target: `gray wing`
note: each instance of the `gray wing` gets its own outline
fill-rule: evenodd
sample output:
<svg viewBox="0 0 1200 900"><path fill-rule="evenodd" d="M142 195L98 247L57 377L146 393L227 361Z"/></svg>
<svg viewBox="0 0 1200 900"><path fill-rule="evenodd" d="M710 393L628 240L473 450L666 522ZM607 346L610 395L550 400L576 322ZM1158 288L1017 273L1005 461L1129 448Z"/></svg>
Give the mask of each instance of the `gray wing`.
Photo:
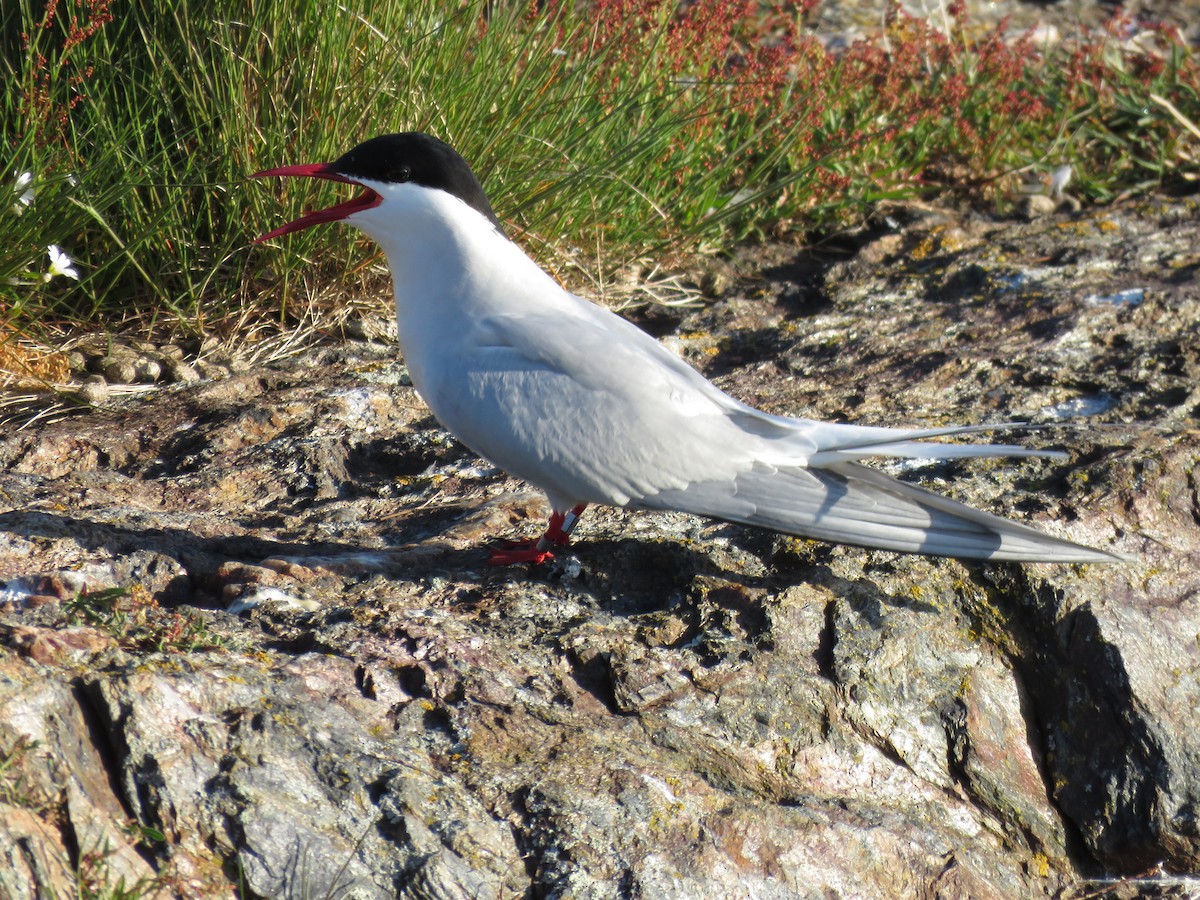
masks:
<svg viewBox="0 0 1200 900"><path fill-rule="evenodd" d="M855 462L838 462L822 468L775 469L762 466L740 474L731 481L696 483L683 490L666 490L640 499L638 507L685 511L822 540L927 555L974 559L1057 562L1116 562L1124 557L1059 539L1022 524L991 515L923 489L899 481Z"/></svg>
<svg viewBox="0 0 1200 900"><path fill-rule="evenodd" d="M616 316L594 317L582 306L577 316L519 313L492 317L476 324L472 345L454 359L454 374L436 380L447 388L425 398L441 422L468 446L503 468L563 500L625 505L641 495L701 481L731 479L765 451L762 437L743 429L729 411L732 400L643 332ZM788 429L788 459L802 461L817 448L799 432Z"/></svg>

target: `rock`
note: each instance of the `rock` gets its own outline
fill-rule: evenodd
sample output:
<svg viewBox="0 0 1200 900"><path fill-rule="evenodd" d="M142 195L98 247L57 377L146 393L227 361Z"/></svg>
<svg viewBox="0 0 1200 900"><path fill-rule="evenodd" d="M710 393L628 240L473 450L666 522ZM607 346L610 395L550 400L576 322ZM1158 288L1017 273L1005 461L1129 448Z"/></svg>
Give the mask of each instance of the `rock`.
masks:
<svg viewBox="0 0 1200 900"><path fill-rule="evenodd" d="M1137 559L1118 566L978 565L838 547L683 516L589 509L572 550L538 571L485 565L490 539L536 534L545 504L445 436L416 396L391 348L371 343L327 347L211 381L184 384L0 435L0 866L13 896L71 892L82 846L108 846L105 862L85 856L95 886L168 878L186 896L642 896L665 897L923 896L983 898L1083 896L1161 864L1159 890L1183 889L1200 862L1200 760L1193 737L1200 728L1200 510L1196 498L1200 301L1193 270L1200 228L1184 201L1148 202L1021 223L927 216L837 262L781 244L739 250L721 299L671 319L672 339L727 390L772 412L891 425L1031 419L1053 425L1012 439L1070 451L1072 459L924 463L887 469L974 504Z"/></svg>
<svg viewBox="0 0 1200 900"><path fill-rule="evenodd" d="M102 372L106 380L111 384L125 385L134 383L138 377L137 363L132 359L126 359L110 357L102 362Z"/></svg>
<svg viewBox="0 0 1200 900"><path fill-rule="evenodd" d="M68 681L45 677L55 669L22 660L7 652L0 659L0 719L6 726L0 733L0 756L5 762L5 808L0 816L0 884L11 897L42 897L52 890L60 896L74 896L76 883L114 886L123 881L127 888L151 881L154 871L129 840L128 815L115 793L103 759L108 747L97 746L76 693Z"/></svg>
<svg viewBox="0 0 1200 900"><path fill-rule="evenodd" d="M397 336L397 327L394 315L385 318L378 315L361 314L348 318L343 325L343 331L346 337L352 340L365 341L380 341L390 343L395 343Z"/></svg>
<svg viewBox="0 0 1200 900"><path fill-rule="evenodd" d="M151 357L141 357L135 362L136 376L139 381L145 383L152 383L157 381L162 373L162 365L155 359Z"/></svg>
<svg viewBox="0 0 1200 900"><path fill-rule="evenodd" d="M8 634L8 646L36 662L72 668L88 663L104 652L115 648L116 642L111 636L102 631L92 628L71 628L59 630L21 626L14 626Z"/></svg>
<svg viewBox="0 0 1200 900"><path fill-rule="evenodd" d="M77 883L68 851L57 833L47 829L45 821L28 809L0 802L0 873L0 885L11 900L38 900L45 896L72 896Z"/></svg>
<svg viewBox="0 0 1200 900"><path fill-rule="evenodd" d="M110 394L109 385L103 376L97 375L87 376L78 391L80 399L91 405L99 405L107 401Z"/></svg>
<svg viewBox="0 0 1200 900"><path fill-rule="evenodd" d="M67 359L69 368L72 375L81 376L87 372L88 368L88 360L85 354L77 350L73 350L67 353Z"/></svg>
<svg viewBox="0 0 1200 900"><path fill-rule="evenodd" d="M1054 198L1045 194L1038 193L1022 196L1017 206L1021 213L1027 220L1033 221L1044 217L1052 213L1057 209L1058 203Z"/></svg>
<svg viewBox="0 0 1200 900"><path fill-rule="evenodd" d="M163 373L167 382L179 384L188 384L198 381L201 377L196 368L181 359L169 357L163 361Z"/></svg>
<svg viewBox="0 0 1200 900"><path fill-rule="evenodd" d="M228 377L232 371L229 365L202 359L196 361L195 369L202 378L215 379L220 379Z"/></svg>

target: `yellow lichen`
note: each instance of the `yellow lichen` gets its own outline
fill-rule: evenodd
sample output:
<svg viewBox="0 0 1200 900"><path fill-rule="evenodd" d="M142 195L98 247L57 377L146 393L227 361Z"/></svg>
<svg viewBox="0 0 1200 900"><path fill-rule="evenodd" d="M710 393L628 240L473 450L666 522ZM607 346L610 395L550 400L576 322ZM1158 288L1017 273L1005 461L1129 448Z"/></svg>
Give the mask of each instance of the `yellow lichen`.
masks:
<svg viewBox="0 0 1200 900"><path fill-rule="evenodd" d="M1043 853L1034 853L1031 861L1033 872L1037 877L1046 878L1050 875L1051 869L1050 863L1047 857Z"/></svg>

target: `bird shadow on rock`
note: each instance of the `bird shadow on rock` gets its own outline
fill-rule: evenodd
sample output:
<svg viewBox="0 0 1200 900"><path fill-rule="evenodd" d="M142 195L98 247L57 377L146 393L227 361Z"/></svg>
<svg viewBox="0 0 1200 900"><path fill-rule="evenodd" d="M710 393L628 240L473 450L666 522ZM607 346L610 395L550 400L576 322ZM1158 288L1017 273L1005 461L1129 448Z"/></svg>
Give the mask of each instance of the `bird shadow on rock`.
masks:
<svg viewBox="0 0 1200 900"><path fill-rule="evenodd" d="M891 594L880 586L891 577L902 573L917 559L928 565L939 565L935 558L917 556L884 550L858 548L795 537L765 530L730 524L721 529L732 546L760 561L764 574L755 577L743 574L745 581L774 594L790 588L807 585L826 588L836 597L872 596L878 599L879 605L922 612L938 612L938 607L910 594ZM862 576L854 578L836 573L845 567L838 565L837 558L860 553ZM974 574L983 564L957 561ZM1010 565L1005 562L987 565Z"/></svg>
<svg viewBox="0 0 1200 900"><path fill-rule="evenodd" d="M665 614L685 614L693 638L717 617L748 640L763 639L771 627L764 610L788 591L798 588L821 588L832 596L849 598L874 619L882 622L885 608L936 613L939 607L910 594L889 593L875 576L894 572L904 564L902 555L867 550L875 560L859 579L837 574L834 557L847 550L816 542L805 542L803 555L790 550L795 538L732 524L718 524L711 543L696 547L684 541L631 538L590 539L575 550L527 576L538 581L568 583L571 590L587 594L602 610L619 617L659 616Z"/></svg>
<svg viewBox="0 0 1200 900"><path fill-rule="evenodd" d="M911 597L889 595L867 577L852 581L837 575L823 558L837 551L820 545L800 557L779 549L779 536L736 526L718 526L713 541L700 545L669 537L593 537L539 567L490 567L486 559L492 542L455 539L453 533L466 517L459 511L404 529L405 545L379 549L343 541L277 540L250 534L202 535L186 528L112 523L71 514L35 510L0 513L0 531L31 541L65 542L59 558L70 559L72 543L81 559L101 562L76 585L68 585L63 596L123 584L141 583L163 605L225 608L232 600L270 584L321 600L342 595L346 585L376 577L412 583L434 577L502 598L504 587L540 583L568 593L586 606L619 618L678 616L692 637L711 627L735 633L751 643L765 639L769 631L764 604L788 589L808 584L849 597L878 608L921 605Z"/></svg>
<svg viewBox="0 0 1200 900"><path fill-rule="evenodd" d="M630 616L661 611L679 604L698 574L712 567L705 554L697 549L660 540L596 537L580 543L568 553L561 553L549 564L532 570L526 569L518 578L559 583L589 597L597 606L614 615ZM507 580L518 580L510 574L497 576Z"/></svg>
<svg viewBox="0 0 1200 900"><path fill-rule="evenodd" d="M164 582L149 586L156 597L171 604L186 603L201 605L198 594L215 587L221 566L231 561L258 562L268 559L318 554L331 557L361 552L359 547L331 542L296 542L276 541L249 534L202 536L186 529L156 526L142 528L99 521L72 515L39 511L13 511L0 514L0 531L31 540L70 540L88 555L106 553L115 561L137 554L153 554L175 560L183 569Z"/></svg>

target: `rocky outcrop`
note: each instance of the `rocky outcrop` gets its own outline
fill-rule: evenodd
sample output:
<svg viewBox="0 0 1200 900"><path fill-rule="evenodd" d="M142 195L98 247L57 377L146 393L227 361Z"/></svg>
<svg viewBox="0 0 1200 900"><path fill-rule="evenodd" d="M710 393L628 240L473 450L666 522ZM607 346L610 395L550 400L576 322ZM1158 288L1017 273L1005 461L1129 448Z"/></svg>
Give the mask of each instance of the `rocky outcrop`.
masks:
<svg viewBox="0 0 1200 900"><path fill-rule="evenodd" d="M0 437L0 892L16 898L121 882L147 896L264 897L935 897L1097 896L1186 889L1199 861L1200 592L1200 361L1199 227L1189 204L1161 202L1019 224L943 216L812 253L779 246L746 251L707 282L732 284L722 297L692 311L650 308L640 318L734 394L774 412L893 425L1028 420L1052 425L1020 440L1069 449L1072 459L909 464L904 475L973 504L1136 559L1120 566L977 565L830 546L678 515L589 510L572 551L539 570L486 566L488 539L535 533L541 499L461 449L431 421L389 346L338 345L215 380L181 383Z"/></svg>

